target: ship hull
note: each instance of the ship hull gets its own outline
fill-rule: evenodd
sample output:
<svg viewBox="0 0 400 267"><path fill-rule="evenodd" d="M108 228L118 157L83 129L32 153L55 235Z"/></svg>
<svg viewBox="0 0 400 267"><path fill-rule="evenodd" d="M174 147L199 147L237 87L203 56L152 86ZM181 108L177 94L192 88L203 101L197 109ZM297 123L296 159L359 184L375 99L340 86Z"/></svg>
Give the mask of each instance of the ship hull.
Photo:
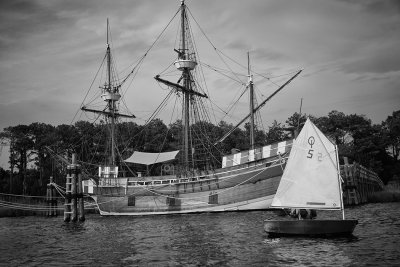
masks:
<svg viewBox="0 0 400 267"><path fill-rule="evenodd" d="M229 168L219 169L207 176L200 176L187 182L181 182L165 185L136 185L130 186L129 177L125 186L97 186L92 197L95 201L101 215L122 215L136 216L149 215L176 214L207 212L239 211L260 210L269 208L286 164L285 158L277 158L244 164Z"/></svg>

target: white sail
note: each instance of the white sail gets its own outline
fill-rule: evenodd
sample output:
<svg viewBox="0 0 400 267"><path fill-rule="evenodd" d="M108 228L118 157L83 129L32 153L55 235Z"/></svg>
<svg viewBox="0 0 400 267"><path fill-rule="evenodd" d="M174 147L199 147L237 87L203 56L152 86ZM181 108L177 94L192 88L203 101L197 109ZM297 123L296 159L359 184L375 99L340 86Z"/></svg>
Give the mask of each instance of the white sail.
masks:
<svg viewBox="0 0 400 267"><path fill-rule="evenodd" d="M290 155L276 194L273 200L271 207L290 208L329 209L341 209L342 205L339 181L339 175L337 166L336 146L330 142L327 138L308 118L301 132L294 142Z"/></svg>

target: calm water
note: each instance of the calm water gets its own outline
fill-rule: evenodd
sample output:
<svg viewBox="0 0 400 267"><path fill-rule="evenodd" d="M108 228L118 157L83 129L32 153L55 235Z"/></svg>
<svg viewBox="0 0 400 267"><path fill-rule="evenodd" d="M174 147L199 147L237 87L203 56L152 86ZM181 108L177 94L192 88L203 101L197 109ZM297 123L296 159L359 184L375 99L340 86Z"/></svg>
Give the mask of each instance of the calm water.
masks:
<svg viewBox="0 0 400 267"><path fill-rule="evenodd" d="M275 217L274 213L267 211L185 215L180 216L138 217L101 217L97 215L89 215L84 223L64 223L62 216L56 218L36 217L0 218L0 265L5 266L176 266L330 266L392 266L400 264L400 202L386 204L370 204L345 210L347 218L358 218L359 222L353 237L332 239L316 238L270 238L263 232L263 219ZM318 213L319 218L329 215Z"/></svg>

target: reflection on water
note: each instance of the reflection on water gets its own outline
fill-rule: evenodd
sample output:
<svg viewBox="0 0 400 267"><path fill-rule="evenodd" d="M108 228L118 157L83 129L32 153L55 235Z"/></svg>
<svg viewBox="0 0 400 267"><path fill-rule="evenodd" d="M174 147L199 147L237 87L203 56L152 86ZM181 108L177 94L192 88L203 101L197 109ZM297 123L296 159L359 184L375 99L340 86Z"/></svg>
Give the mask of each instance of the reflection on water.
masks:
<svg viewBox="0 0 400 267"><path fill-rule="evenodd" d="M114 266L267 266L359 266L367 265L376 266L395 266L400 260L400 221L400 203L372 204L346 209L346 218L357 218L359 222L351 238L270 238L263 232L263 220L277 216L274 212L267 211L167 216L133 217L101 217L97 215L90 215L85 222L73 223L64 223L62 217L55 218L37 217L0 218L0 266L63 266L67 265ZM323 218L330 215L319 213L318 217Z"/></svg>
<svg viewBox="0 0 400 267"><path fill-rule="evenodd" d="M299 238L275 238L273 239L265 239L264 243L270 246L272 255L276 263L281 263L281 265L310 265L323 266L346 266L354 263L352 259L340 244L347 242L352 239L343 239L339 240L315 238L317 239Z"/></svg>

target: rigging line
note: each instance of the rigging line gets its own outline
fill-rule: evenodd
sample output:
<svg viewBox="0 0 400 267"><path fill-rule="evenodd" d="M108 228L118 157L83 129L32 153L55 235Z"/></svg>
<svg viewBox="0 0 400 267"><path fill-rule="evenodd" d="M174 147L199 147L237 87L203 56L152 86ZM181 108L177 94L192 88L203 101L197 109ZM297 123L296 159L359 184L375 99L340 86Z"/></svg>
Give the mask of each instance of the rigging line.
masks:
<svg viewBox="0 0 400 267"><path fill-rule="evenodd" d="M114 49L114 45L112 35L111 27L109 23L107 23L108 28L107 31L108 35L109 33L110 41L110 47L111 45L110 51L111 67L115 66L112 71L114 75L116 75L115 72L115 68L117 68L117 65L112 54L113 54L114 54L114 50L116 55L116 50ZM112 76L114 77L118 77L119 76ZM112 53L111 52L112 50ZM115 80L114 81L115 83Z"/></svg>
<svg viewBox="0 0 400 267"><path fill-rule="evenodd" d="M153 113L150 117L145 123L143 126L142 130L140 131L134 136L129 139L128 138L128 143L139 135L140 135L146 130L150 123L154 118L156 116L157 116L159 111L165 106L168 99L171 95L174 92L171 90L158 107ZM125 152L124 150L122 153Z"/></svg>
<svg viewBox="0 0 400 267"><path fill-rule="evenodd" d="M34 205L29 206L23 205L16 205L4 203L3 204L0 200L0 207L8 208L13 209L23 210L38 211L47 211L49 207L47 206L39 206L35 207ZM60 210L65 208L57 207L56 209Z"/></svg>
<svg viewBox="0 0 400 267"><path fill-rule="evenodd" d="M226 111L221 108L214 102L210 99L210 102L216 106L217 108L221 110L224 115L225 113L225 115L222 119L226 117L233 107L239 100L245 92L247 88L245 87L244 91L242 93L236 101L235 103L232 103L231 102L230 107L228 111ZM246 84L241 82L241 81L234 80L234 79L230 77L225 75L227 77L237 82L243 86L247 86ZM235 95L233 99L237 98L236 97L236 95Z"/></svg>
<svg viewBox="0 0 400 267"><path fill-rule="evenodd" d="M240 84L245 86L246 84L241 81L242 80L235 79L232 77L215 68L208 64L201 62L200 61L200 65L207 67L211 70L212 70L232 80Z"/></svg>
<svg viewBox="0 0 400 267"><path fill-rule="evenodd" d="M28 198L47 198L44 196L36 196L24 195L10 194L4 193L0 193L0 195L9 196L17 197Z"/></svg>
<svg viewBox="0 0 400 267"><path fill-rule="evenodd" d="M281 86L280 85L272 81L271 79L281 77L287 76L297 72L297 70L295 71L293 71L285 74L277 75L269 77L266 77L262 74L258 73L254 71L251 71L254 73L259 76L263 77L264 78L273 84L277 86Z"/></svg>
<svg viewBox="0 0 400 267"><path fill-rule="evenodd" d="M207 82L204 75L203 69L204 68L200 65L198 69L195 69L195 76L201 78L204 84L205 90L208 95L210 95L210 93L208 87ZM196 59L199 62L201 62L200 55L199 51L198 51L196 43L194 39L192 39L192 43L193 49L195 53ZM188 20L188 24L190 32L191 33L193 32L191 24L190 25ZM195 77L193 77L192 79L194 83L196 81ZM198 83L199 87L204 91L201 87L200 82ZM215 118L215 113L214 116Z"/></svg>
<svg viewBox="0 0 400 267"><path fill-rule="evenodd" d="M47 205L43 205L44 203L36 203L39 205L33 204L31 204L15 202L0 200L0 204L6 205L9 206L21 207L30 208L30 207L34 208L38 208L43 207L41 208L45 208L49 207ZM43 204L41 205L39 204Z"/></svg>
<svg viewBox="0 0 400 267"><path fill-rule="evenodd" d="M221 120L222 120L229 114L239 101L241 98L246 92L248 88L249 87L245 86L242 92L239 97L238 97L234 103L232 103L228 109L228 110L222 118Z"/></svg>
<svg viewBox="0 0 400 267"><path fill-rule="evenodd" d="M172 119L176 105L177 99L175 102L174 108L171 115L170 123L171 125ZM161 147L162 148L164 147L165 141L167 137L168 133L170 130L169 128L165 136L165 138ZM123 163L128 169L128 170L132 172L132 171L123 159ZM150 168L150 172L152 170L154 166ZM119 154L120 156L122 159L122 156L123 155ZM118 154L119 152L119 151L118 149ZM162 151L158 152L161 153L161 152ZM124 153L124 150L123 151Z"/></svg>
<svg viewBox="0 0 400 267"><path fill-rule="evenodd" d="M274 85L278 87L280 86L279 84L271 80L271 78L265 76L252 70L252 72L264 78L268 81ZM281 77L290 75L297 72L298 71L295 71L285 74L277 76L272 77L274 78Z"/></svg>
<svg viewBox="0 0 400 267"><path fill-rule="evenodd" d="M161 152L161 151L165 144L166 140L168 136L168 134L171 129L172 128L167 128L167 133L166 131L165 137L162 144L160 148L159 154L156 159L157 160ZM175 111L177 104L176 106L177 102L177 100L176 98L173 110L171 114L170 120L169 124L171 125L172 121ZM151 166L150 171L151 173L151 171L155 166L155 164L152 164L152 168Z"/></svg>
<svg viewBox="0 0 400 267"><path fill-rule="evenodd" d="M205 137L206 141L208 142L207 144L203 143L202 144L205 150L211 155L214 160L216 160L220 162L214 155L212 152L211 148L210 150L210 145L212 145L212 142L210 142L209 138L204 132L202 128L203 127L199 127L199 131L201 135L197 135L197 131L194 132L196 136L197 136L199 140L202 140L201 136Z"/></svg>
<svg viewBox="0 0 400 267"><path fill-rule="evenodd" d="M261 113L258 109L255 113L256 117L256 123L257 125L261 125L261 130L264 131L265 131L265 126L264 128L263 121L261 115ZM259 89L255 86L254 88L256 93L255 95L254 102L254 106L258 106L258 102L256 94L258 94L262 96L263 96L260 91L256 89ZM263 98L259 96L259 98L260 98L262 99ZM258 130L260 130L259 128Z"/></svg>
<svg viewBox="0 0 400 267"><path fill-rule="evenodd" d="M169 64L164 70L163 70L159 73L160 77L163 73L164 77L166 74L164 73L174 65L174 63ZM172 69L172 70L167 73L169 74L177 71L174 69Z"/></svg>
<svg viewBox="0 0 400 267"><path fill-rule="evenodd" d="M158 41L169 26L171 23L175 18L180 11L180 7L175 14L164 28L160 34L158 35L156 39L150 46L146 51L144 55L142 56L143 60ZM123 81L124 82L120 84L122 85L132 73L134 71L131 71Z"/></svg>
<svg viewBox="0 0 400 267"><path fill-rule="evenodd" d="M134 74L129 85L126 88L122 95L122 96L126 96L125 95L128 89L131 85L132 84L134 79L137 75L144 61L144 57L145 59L144 55L138 62L134 68L132 70L130 74L131 76L134 72ZM129 77L128 75L121 83L119 86L122 87L122 85L126 82Z"/></svg>
<svg viewBox="0 0 400 267"><path fill-rule="evenodd" d="M81 108L83 104L86 99L86 98L88 95L94 83L99 72L102 68L102 64L103 65L106 58L106 55L105 55L102 61L102 63L99 68L95 76L95 77L92 82L82 102L80 105ZM79 111L81 110L79 109L78 109L73 118L70 124L71 125Z"/></svg>
<svg viewBox="0 0 400 267"><path fill-rule="evenodd" d="M197 98L198 102L200 102L199 104L194 106L195 108L194 113L199 125L199 131L202 136L204 136L207 143L202 142L202 138L197 133L197 131L193 131L196 136L197 136L198 140L200 140L201 144L205 150L209 152L214 159L218 161L212 152L210 148L210 145L212 145L212 142L210 142L209 138L205 133L205 125L204 121L201 120L201 113L205 117L208 122L210 121L208 115L207 117L207 112L205 112L203 102L201 98ZM196 115L196 111L197 109L197 113Z"/></svg>
<svg viewBox="0 0 400 267"><path fill-rule="evenodd" d="M71 146L73 149L77 149L75 148L81 145L79 144L83 142L81 141L83 141L85 137L83 136L81 136L79 140L78 140L73 144L71 144ZM94 125L94 124L101 116L101 114L95 115L98 117L92 122L94 123L90 123ZM107 107L102 110L105 111ZM75 128L77 127L75 126L74 126Z"/></svg>
<svg viewBox="0 0 400 267"><path fill-rule="evenodd" d="M213 66L209 64L203 62L200 64L204 64L204 65L209 67L209 68L218 72L225 73L232 73L231 71L224 69L219 67ZM248 74L244 74L236 72L233 72L234 75L237 76L241 76L247 78L248 76ZM246 84L244 83L240 81L242 84Z"/></svg>
<svg viewBox="0 0 400 267"><path fill-rule="evenodd" d="M194 17L189 9L190 8L187 8L189 12L190 15L195 22L196 24L199 28L202 33L207 40L214 49L216 52L221 52L223 54L220 50L215 47L215 46L208 37L205 33L203 29L202 29L197 21ZM221 56L219 53L217 53L217 54L221 60L229 70L233 73L234 73L233 71L226 62ZM240 78L235 75L238 80L240 80ZM234 62L236 62L232 60L233 59L230 59ZM229 58L228 56L227 58Z"/></svg>
<svg viewBox="0 0 400 267"><path fill-rule="evenodd" d="M200 69L199 73L200 71L200 77L204 82L204 86L205 84L206 91L209 96L211 96L210 92L209 91L207 83L204 75L203 67L200 63L199 69ZM212 103L210 99L211 97L207 100L210 101L206 103L210 103L210 108L212 112L212 114L214 118L214 122L217 123L217 120L215 112L211 105L212 105ZM204 100L200 99L201 102L204 102L202 101Z"/></svg>
<svg viewBox="0 0 400 267"><path fill-rule="evenodd" d="M59 188L63 191L67 190L66 189L66 188L59 185L53 182L52 184L51 182L51 185Z"/></svg>
<svg viewBox="0 0 400 267"><path fill-rule="evenodd" d="M131 137L128 141L129 142L135 138L140 135L146 130L153 118L152 118L154 114L157 115L156 111L153 112L153 113L147 121L145 121L145 125L143 125L143 128L135 135ZM157 109L160 109L160 105L162 108L163 103L169 98L173 91L170 91L166 97L164 99Z"/></svg>
<svg viewBox="0 0 400 267"><path fill-rule="evenodd" d="M169 99L173 92L173 90L171 90L160 104L149 118L148 121L148 123L152 121L159 113L166 104L168 99Z"/></svg>

